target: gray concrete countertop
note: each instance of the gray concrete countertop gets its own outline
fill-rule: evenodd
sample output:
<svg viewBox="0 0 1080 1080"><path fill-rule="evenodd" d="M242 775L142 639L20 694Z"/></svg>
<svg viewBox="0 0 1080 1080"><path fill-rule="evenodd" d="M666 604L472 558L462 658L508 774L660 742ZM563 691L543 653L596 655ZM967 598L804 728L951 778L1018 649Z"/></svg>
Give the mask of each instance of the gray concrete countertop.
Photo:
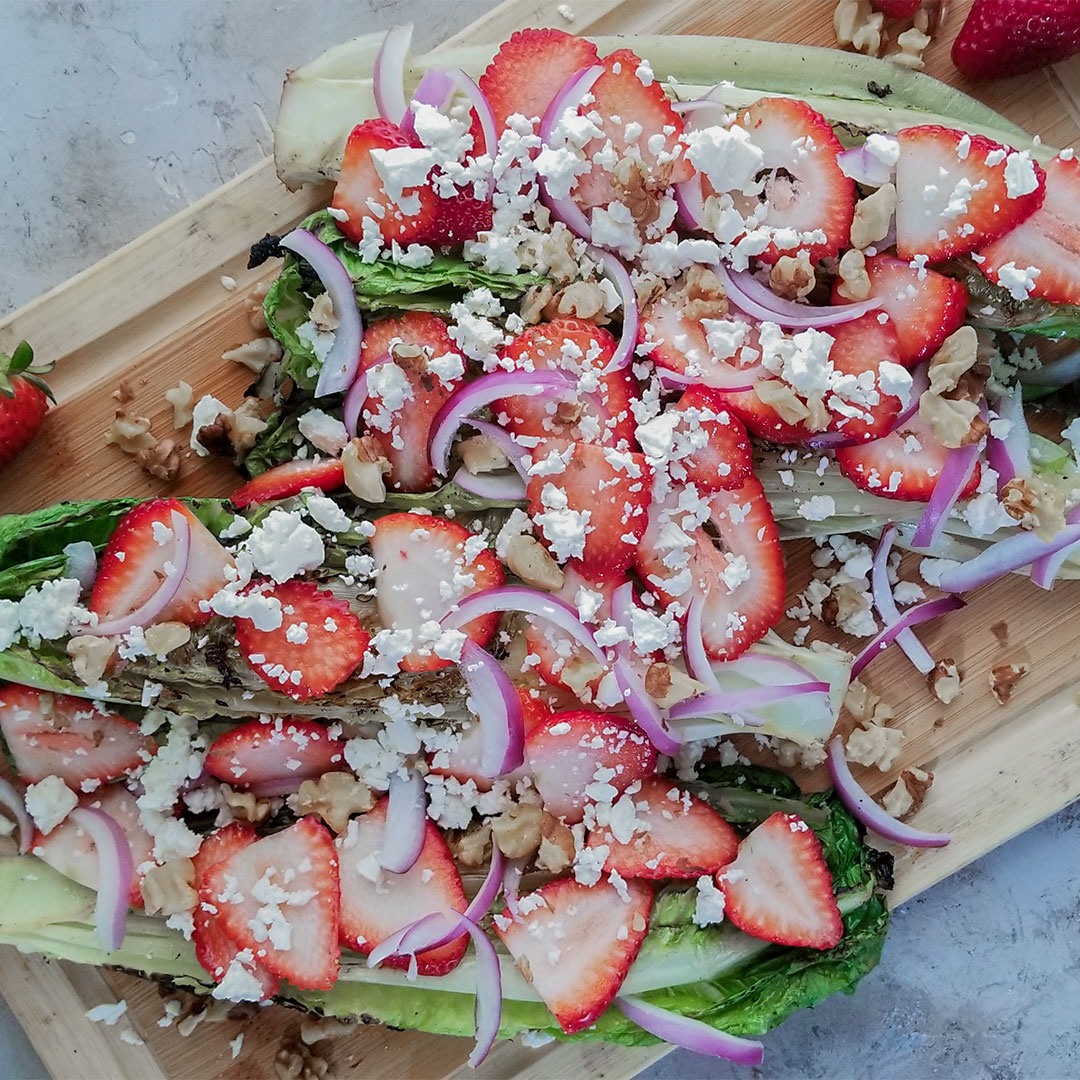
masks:
<svg viewBox="0 0 1080 1080"><path fill-rule="evenodd" d="M493 6L490 0L11 0L0 0L1 150L4 172L0 196L0 313L8 311L84 268L247 167L271 149L270 129L283 73L341 39L411 18L420 47L430 46ZM863 981L853 998L839 997L797 1016L766 1037L766 1059L760 1077L896 1080L939 1076L964 1080L1050 1079L1080 1076L1080 808L1075 806L1003 847L898 911L881 966ZM45 1073L6 1008L0 1012L0 1077L23 1080ZM747 1071L684 1053L674 1053L645 1074L654 1080L742 1077Z"/></svg>

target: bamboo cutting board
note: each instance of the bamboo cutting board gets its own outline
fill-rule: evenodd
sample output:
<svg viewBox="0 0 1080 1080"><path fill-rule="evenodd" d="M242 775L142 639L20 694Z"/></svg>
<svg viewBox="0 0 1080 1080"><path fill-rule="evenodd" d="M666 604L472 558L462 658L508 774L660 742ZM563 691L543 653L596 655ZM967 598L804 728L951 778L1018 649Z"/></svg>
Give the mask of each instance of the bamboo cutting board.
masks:
<svg viewBox="0 0 1080 1080"><path fill-rule="evenodd" d="M0 323L0 349L28 338L39 354L58 359L52 382L60 401L35 446L40 470L7 471L0 494L0 513L27 510L64 498L160 494L163 488L102 439L122 380L134 395L129 411L149 417L159 438L172 435L171 412L162 395L181 378L227 402L236 402L251 379L246 369L220 361L221 353L253 337L248 314L253 289L268 274L245 270L248 245L266 232L280 232L328 199L325 189L289 194L279 184L267 160L158 227ZM906 735L901 765L929 766L937 777L919 827L954 831L956 840L944 850L898 852L895 903L902 902L1080 797L1080 620L1075 618L1080 585L1065 582L1049 595L1016 577L975 595L967 609L925 631L925 642L937 656L953 655L967 676L963 697L947 710L931 697L895 649L875 664L868 681L893 706ZM279 1007L260 1010L254 1019L201 1024L189 1039L157 1024L164 1012L155 986L128 975L45 961L5 949L0 960L0 988L53 1077L147 1080L222 1080L273 1076L273 1058L284 1040L295 1040L299 1016ZM555 0L509 0L447 43L497 42L524 25L552 25L587 34L683 33L720 34L828 46L834 44L830 0L721 0L579 0L571 24L557 12ZM446 1080L461 1076L532 1078L631 1077L665 1051L595 1044L555 1044L537 1051L501 1042L475 1075L465 1065L468 1040L361 1027L348 1036L315 1047L331 1061L331 1073L394 1080ZM1070 62L1043 73L977 89L977 96L1053 146L1068 146L1080 139L1080 62ZM186 458L176 493L221 495L236 487L236 477L220 459ZM927 57L927 72L967 89L950 65L947 48L970 4L955 0ZM992 664L1029 661L1034 667L1005 708L993 703L986 678ZM114 1028L86 1021L86 1008L126 997L128 1012ZM809 570L806 547L790 549L792 595L804 586ZM872 791L884 790L896 777L874 772L861 778ZM242 1030L246 1037L235 1060L229 1044ZM222 274L238 281L236 292L222 290Z"/></svg>

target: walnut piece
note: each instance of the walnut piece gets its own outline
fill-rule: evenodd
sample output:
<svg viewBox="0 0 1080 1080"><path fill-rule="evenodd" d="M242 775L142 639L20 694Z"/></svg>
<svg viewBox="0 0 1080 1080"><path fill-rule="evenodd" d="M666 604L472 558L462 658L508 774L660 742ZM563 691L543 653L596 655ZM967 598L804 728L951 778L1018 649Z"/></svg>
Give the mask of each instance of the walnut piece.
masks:
<svg viewBox="0 0 1080 1080"><path fill-rule="evenodd" d="M930 426L936 439L945 447L953 449L978 441L985 432L986 426L979 415L979 406L976 402L945 398L928 389L921 395L919 403L919 418Z"/></svg>
<svg viewBox="0 0 1080 1080"><path fill-rule="evenodd" d="M679 309L686 318L696 322L704 318L721 319L728 314L728 302L723 282L715 272L703 266L694 265L682 274L665 294L665 301Z"/></svg>
<svg viewBox="0 0 1080 1080"><path fill-rule="evenodd" d="M325 1077L329 1069L329 1062L324 1058L312 1052L310 1048L302 1043L297 1045L280 1047L274 1059L274 1073L277 1080L320 1080Z"/></svg>
<svg viewBox="0 0 1080 1080"><path fill-rule="evenodd" d="M856 203L850 235L851 244L854 248L863 249L884 239L889 231L896 206L896 189L892 183L887 183Z"/></svg>
<svg viewBox="0 0 1080 1080"><path fill-rule="evenodd" d="M884 772L891 770L899 758L903 736L902 731L872 722L863 727L856 729L849 735L845 749L845 755L848 760L867 766L873 766Z"/></svg>
<svg viewBox="0 0 1080 1080"><path fill-rule="evenodd" d="M933 773L913 767L903 770L895 785L886 793L882 800L883 807L890 815L899 820L905 820L916 812L921 806L926 794L933 782Z"/></svg>
<svg viewBox="0 0 1080 1080"><path fill-rule="evenodd" d="M927 676L927 683L930 690L941 703L946 705L950 704L960 696L962 689L962 677L954 660L950 658L939 660Z"/></svg>
<svg viewBox="0 0 1080 1080"><path fill-rule="evenodd" d="M525 534L516 534L507 545L505 562L508 568L528 585L549 591L557 591L564 586L564 573L552 556L542 544L532 536Z"/></svg>
<svg viewBox="0 0 1080 1080"><path fill-rule="evenodd" d="M167 402L172 405L174 429L180 430L192 422L194 404L194 392L192 386L182 379L177 386L166 391L164 396Z"/></svg>
<svg viewBox="0 0 1080 1080"><path fill-rule="evenodd" d="M666 709L700 694L706 689L703 684L694 679L680 669L663 662L658 662L650 665L646 673L644 682L646 691L660 708Z"/></svg>
<svg viewBox="0 0 1080 1080"><path fill-rule="evenodd" d="M865 257L861 251L855 248L850 248L839 261L837 292L839 296L852 301L860 301L868 298L871 290L871 281L866 270Z"/></svg>
<svg viewBox="0 0 1080 1080"><path fill-rule="evenodd" d="M449 846L456 859L465 868L478 868L489 860L489 848L491 837L491 829L489 824L484 824L471 827L448 841Z"/></svg>
<svg viewBox="0 0 1080 1080"><path fill-rule="evenodd" d="M319 1017L309 1016L302 1020L300 1030L300 1040L307 1047L323 1040L342 1037L350 1034L356 1030L357 1022L353 1020L344 1020L333 1017Z"/></svg>
<svg viewBox="0 0 1080 1080"><path fill-rule="evenodd" d="M784 768L792 768L799 766L809 769L816 768L826 760L826 751L824 746L817 742L803 745L792 740L777 738L772 738L771 745L778 763Z"/></svg>
<svg viewBox="0 0 1080 1080"><path fill-rule="evenodd" d="M784 255L779 258L770 270L770 285L773 292L780 297L791 300L804 297L812 291L817 283L814 268L810 261L808 252L804 249L798 252L797 256Z"/></svg>
<svg viewBox="0 0 1080 1080"><path fill-rule="evenodd" d="M159 441L154 445L140 451L135 455L136 461L140 468L150 475L167 482L175 481L179 476L181 465L181 450L175 439L169 438Z"/></svg>
<svg viewBox="0 0 1080 1080"><path fill-rule="evenodd" d="M493 818L491 822L492 834L495 843L506 858L520 858L534 855L538 850L542 836L542 821L544 812L541 807L530 803L519 803L511 809Z"/></svg>
<svg viewBox="0 0 1080 1080"><path fill-rule="evenodd" d="M930 390L937 395L956 389L962 375L974 366L978 359L978 337L974 328L964 325L948 336L932 357L929 364Z"/></svg>
<svg viewBox="0 0 1080 1080"><path fill-rule="evenodd" d="M368 503L377 504L384 502L386 498L385 476L389 475L392 467L371 435L352 439L344 448L341 457L344 468L344 478L347 487L356 497Z"/></svg>
<svg viewBox="0 0 1080 1080"><path fill-rule="evenodd" d="M1010 700L1016 683L1030 671L1029 665L1022 663L1009 663L996 666L992 668L989 677L989 681L992 694L999 705L1004 705Z"/></svg>
<svg viewBox="0 0 1080 1080"><path fill-rule="evenodd" d="M133 455L155 445L157 440L150 433L151 421L145 417L133 417L123 410L118 410L105 433L105 441L110 444L116 444L123 452Z"/></svg>
<svg viewBox="0 0 1080 1080"><path fill-rule="evenodd" d="M661 206L657 191L663 190L649 174L639 157L628 154L619 160L612 171L613 185L619 200L627 206L634 221L642 232L659 219Z"/></svg>
<svg viewBox="0 0 1080 1080"><path fill-rule="evenodd" d="M606 314L607 297L603 289L597 282L577 281L571 283L559 292L553 295L543 309L543 315L549 322L561 317L570 316L592 321L598 325L605 325L610 321Z"/></svg>
<svg viewBox="0 0 1080 1080"><path fill-rule="evenodd" d="M851 681L844 697L843 706L858 724L863 725L870 723L886 724L895 717L895 713L889 704L867 685L856 679Z"/></svg>
<svg viewBox="0 0 1080 1080"><path fill-rule="evenodd" d="M1009 481L1002 490L1000 496L1003 509L1024 528L1032 531L1042 539L1050 540L1066 525L1064 491L1037 474L1026 478L1017 477Z"/></svg>
<svg viewBox="0 0 1080 1080"><path fill-rule="evenodd" d="M336 833L343 833L347 828L351 815L370 811L376 803L375 795L367 786L351 773L342 771L324 773L319 779L309 779L302 782L296 794L289 799L289 805L298 816L314 814L322 818L329 828Z"/></svg>
<svg viewBox="0 0 1080 1080"><path fill-rule="evenodd" d="M228 438L236 460L240 461L254 445L258 435L269 426L264 418L267 412L267 403L257 397L247 397L235 411L229 424Z"/></svg>
<svg viewBox="0 0 1080 1080"><path fill-rule="evenodd" d="M183 623L176 621L170 621L152 625L146 628L144 636L147 645L158 659L164 659L167 654L189 642L191 637L191 629Z"/></svg>
<svg viewBox="0 0 1080 1080"><path fill-rule="evenodd" d="M912 70L920 70L924 67L923 52L931 41L931 37L916 26L912 26L897 36L898 51L890 54L886 58L897 65Z"/></svg>
<svg viewBox="0 0 1080 1080"><path fill-rule="evenodd" d="M229 784L221 783L220 791L223 800L237 819L258 825L265 821L270 815L272 808L270 801L266 799L259 799L250 792L241 792L234 789Z"/></svg>
<svg viewBox="0 0 1080 1080"><path fill-rule="evenodd" d="M222 353L222 359L240 364L248 368L255 374L261 374L272 363L282 358L283 350L279 342L271 337L260 337Z"/></svg>
<svg viewBox="0 0 1080 1080"><path fill-rule="evenodd" d="M310 312L310 319L320 331L336 331L340 325L340 320L334 309L333 304L328 293L320 293L315 299Z"/></svg>
<svg viewBox="0 0 1080 1080"><path fill-rule="evenodd" d="M504 469L509 466L509 460L501 448L489 436L480 434L461 441L458 446L464 466L475 475Z"/></svg>
<svg viewBox="0 0 1080 1080"><path fill-rule="evenodd" d="M145 912L149 915L170 915L191 911L200 900L194 887L195 873L194 864L190 858L172 860L149 869L143 879L141 890Z"/></svg>
<svg viewBox="0 0 1080 1080"><path fill-rule="evenodd" d="M536 860L538 867L553 874L560 874L572 864L575 854L574 836L570 828L553 815L544 811L541 826L541 838Z"/></svg>
<svg viewBox="0 0 1080 1080"><path fill-rule="evenodd" d="M543 284L531 286L526 292L521 302L519 314L524 323L528 325L538 324L544 316L544 311L554 298L554 289L550 282L544 282Z"/></svg>
<svg viewBox="0 0 1080 1080"><path fill-rule="evenodd" d="M73 662L73 672L87 686L97 683L102 677L116 649L116 639L91 635L86 635L71 638L67 643L66 652Z"/></svg>
<svg viewBox="0 0 1080 1080"><path fill-rule="evenodd" d="M878 55L882 44L882 34L884 17L881 13L872 11L870 0L839 0L833 14L834 28L838 43L843 46L850 46L868 55Z"/></svg>
<svg viewBox="0 0 1080 1080"><path fill-rule="evenodd" d="M592 697L591 687L605 672L605 667L589 655L579 653L567 659L560 673L560 681L578 697L584 701L591 701Z"/></svg>

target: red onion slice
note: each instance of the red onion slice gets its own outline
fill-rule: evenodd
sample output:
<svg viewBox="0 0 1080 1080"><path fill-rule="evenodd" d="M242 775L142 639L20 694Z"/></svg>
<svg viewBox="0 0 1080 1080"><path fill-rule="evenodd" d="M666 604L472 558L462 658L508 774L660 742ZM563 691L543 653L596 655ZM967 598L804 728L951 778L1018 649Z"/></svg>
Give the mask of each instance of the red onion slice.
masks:
<svg viewBox="0 0 1080 1080"><path fill-rule="evenodd" d="M705 200L701 173L696 172L690 179L674 184L679 219L687 230L698 232L704 228Z"/></svg>
<svg viewBox="0 0 1080 1080"><path fill-rule="evenodd" d="M360 416L369 395L368 388L368 371L364 370L357 375L350 386L343 403L343 422L350 439L355 438L358 434Z"/></svg>
<svg viewBox="0 0 1080 1080"><path fill-rule="evenodd" d="M380 866L390 873L405 874L415 863L423 849L427 823L426 808L427 800L424 779L411 768L404 779L398 771L391 776L383 842L377 857Z"/></svg>
<svg viewBox="0 0 1080 1080"><path fill-rule="evenodd" d="M565 632L601 664L607 664L607 658L591 632L581 621L576 610L561 598L522 586L507 586L482 590L462 598L452 610L439 621L443 628L457 629L479 617L490 614L519 611L551 623Z"/></svg>
<svg viewBox="0 0 1080 1080"><path fill-rule="evenodd" d="M72 636L115 636L123 634L135 627L146 625L159 615L176 596L187 572L190 557L191 537L190 523L185 515L177 511L172 511L173 548L165 565L165 575L157 589L143 604L127 615L91 626L81 625L72 630Z"/></svg>
<svg viewBox="0 0 1080 1080"><path fill-rule="evenodd" d="M524 501L527 495L526 483L515 473L489 473L475 474L463 466L454 475L452 479L457 486L481 498L497 502Z"/></svg>
<svg viewBox="0 0 1080 1080"><path fill-rule="evenodd" d="M1013 479L1030 477L1032 473L1030 453L1031 438L1023 408L1021 388L1017 385L997 399L995 405L998 416L1010 425L1006 435L1000 438L990 434L987 440L987 462L998 474L998 493Z"/></svg>
<svg viewBox="0 0 1080 1080"><path fill-rule="evenodd" d="M475 922L479 922L488 912L503 886L505 878L505 858L497 845L492 844L492 856L488 873L480 888L466 909L465 917Z"/></svg>
<svg viewBox="0 0 1080 1080"><path fill-rule="evenodd" d="M344 392L352 385L358 368L363 337L363 326L356 300L353 283L346 268L331 248L306 229L296 229L281 238L280 245L304 259L320 279L331 301L334 313L339 322L331 349L322 364L314 392L316 398Z"/></svg>
<svg viewBox="0 0 1080 1080"><path fill-rule="evenodd" d="M604 275L609 279L618 291L622 308L622 330L614 355L603 370L604 375L625 368L632 360L637 343L639 320L637 296L627 268L615 254L591 245L587 249L588 256L600 265Z"/></svg>
<svg viewBox="0 0 1080 1080"><path fill-rule="evenodd" d="M627 1018L651 1034L669 1043L697 1053L732 1061L742 1065L754 1066L762 1063L764 1050L762 1043L727 1034L697 1019L680 1015L647 1002L639 997L616 997L614 1004Z"/></svg>
<svg viewBox="0 0 1080 1080"><path fill-rule="evenodd" d="M734 393L752 390L757 379L750 376L763 373L764 369L759 365L744 369L736 369L725 362L717 361L709 365L709 370L696 375L688 375L684 372L677 372L657 365L654 370L665 389L681 389L692 386L706 386Z"/></svg>
<svg viewBox="0 0 1080 1080"><path fill-rule="evenodd" d="M519 887L524 874L525 868L529 861L528 856L514 859L507 859L504 864L502 885L504 898L513 913L519 897Z"/></svg>
<svg viewBox="0 0 1080 1080"><path fill-rule="evenodd" d="M682 740L666 726L663 712L646 690L644 682L627 655L619 655L615 660L613 669L617 683L633 719L654 745L658 752L672 756L682 744Z"/></svg>
<svg viewBox="0 0 1080 1080"><path fill-rule="evenodd" d="M1074 554L1080 551L1080 542L1060 549L1052 555L1044 556L1033 563L1031 573L1031 580L1040 587L1049 590L1065 562ZM1074 525L1080 523L1080 504L1066 514L1066 525Z"/></svg>
<svg viewBox="0 0 1080 1080"><path fill-rule="evenodd" d="M18 829L19 838L18 843L19 854L26 854L29 849L35 830L34 824L26 810L23 796L8 779L0 776L0 804L9 811Z"/></svg>
<svg viewBox="0 0 1080 1080"><path fill-rule="evenodd" d="M863 790L853 777L845 757L842 738L837 734L830 742L827 749L827 767L838 797L853 816L869 829L887 840L912 847L926 848L946 846L952 839L951 834L934 834L915 829L891 816Z"/></svg>
<svg viewBox="0 0 1080 1080"><path fill-rule="evenodd" d="M402 124L407 112L404 85L405 69L410 49L413 28L411 24L393 26L388 30L376 57L372 76L375 101L380 117L398 125Z"/></svg>
<svg viewBox="0 0 1080 1080"><path fill-rule="evenodd" d="M119 948L124 939L129 899L134 879L134 867L130 848L123 830L111 816L102 810L88 807L75 807L68 818L87 833L96 850L98 865L98 886L95 910L95 925L99 940L106 951L111 952Z"/></svg>
<svg viewBox="0 0 1080 1080"><path fill-rule="evenodd" d="M480 770L484 776L493 779L514 771L524 763L524 723L521 698L502 666L491 654L471 641L466 641L461 653L459 668L469 693L468 704L479 720L482 738Z"/></svg>
<svg viewBox="0 0 1080 1080"><path fill-rule="evenodd" d="M895 171L895 165L888 165L869 151L868 146L864 143L860 145L841 152L836 158L837 164L842 172L857 183L870 187L880 187L892 181ZM881 138L896 142L894 137L882 135Z"/></svg>
<svg viewBox="0 0 1080 1080"><path fill-rule="evenodd" d="M888 576L888 558L897 534L896 526L890 523L882 531L880 541L873 560L871 582L873 599L879 613L887 626L897 623L902 617L896 605ZM895 639L897 644L916 668L924 675L929 674L935 666L934 660L910 627L900 632Z"/></svg>
<svg viewBox="0 0 1080 1080"><path fill-rule="evenodd" d="M433 468L442 475L447 474L452 441L459 427L475 412L501 398L509 396L533 396L550 394L574 387L574 381L568 374L560 371L544 371L540 372L512 371L486 374L460 387L443 403L432 425L429 446L429 455Z"/></svg>
<svg viewBox="0 0 1080 1080"><path fill-rule="evenodd" d="M551 146L552 133L566 111L576 110L605 69L603 65L597 64L584 69L569 78L550 103L541 121L539 136L544 146ZM556 198L551 195L544 177L540 175L538 179L540 201L546 206L556 220L561 221L576 235L587 241L591 241L592 235L591 225L584 211L570 198Z"/></svg>
<svg viewBox="0 0 1080 1080"><path fill-rule="evenodd" d="M444 113L450 107L455 91L455 83L445 68L434 67L427 70L422 77L410 104L406 109L400 125L403 132L411 139L415 136L415 112L412 106L420 104L431 106Z"/></svg>
<svg viewBox="0 0 1080 1080"><path fill-rule="evenodd" d="M683 629L683 655L689 674L698 681L714 689L719 689L720 686L705 648L702 630L702 621L705 599L702 594L696 593L689 603Z"/></svg>
<svg viewBox="0 0 1080 1080"><path fill-rule="evenodd" d="M774 323L788 329L826 328L851 321L867 313L882 308L885 301L879 297L860 302L829 307L816 307L787 300L777 296L747 271L733 271L718 262L712 269L722 280L729 300L733 306L755 319Z"/></svg>
<svg viewBox="0 0 1080 1080"><path fill-rule="evenodd" d="M958 597L950 595L934 599L908 609L897 622L884 628L867 644L852 665L851 678L855 679L871 661L883 652L890 643L906 628L918 625L964 606L964 602Z"/></svg>
<svg viewBox="0 0 1080 1080"><path fill-rule="evenodd" d="M938 586L947 593L956 593L980 587L998 579L1009 572L1028 565L1070 547L1080 541L1080 520L1062 528L1051 540L1043 540L1031 532L1023 531L993 544L971 559L942 572Z"/></svg>

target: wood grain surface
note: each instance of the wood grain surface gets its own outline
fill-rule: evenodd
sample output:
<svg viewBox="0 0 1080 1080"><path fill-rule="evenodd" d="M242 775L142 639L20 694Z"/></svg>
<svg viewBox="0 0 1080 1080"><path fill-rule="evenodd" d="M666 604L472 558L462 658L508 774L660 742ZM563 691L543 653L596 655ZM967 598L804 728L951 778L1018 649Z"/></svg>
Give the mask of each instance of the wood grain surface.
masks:
<svg viewBox="0 0 1080 1080"><path fill-rule="evenodd" d="M163 392L183 377L201 393L235 402L251 379L248 370L221 360L222 352L253 337L248 311L253 288L270 273L244 269L248 245L265 232L280 232L326 200L326 191L285 192L267 160L121 250L0 322L0 349L28 338L39 354L59 359L53 383L60 400L38 442L39 472L5 474L0 513L26 510L65 498L155 494L163 489L102 438L117 405L112 394L124 380L135 394L128 410L149 418L158 437L172 435L171 413ZM1075 616L1080 586L1068 582L1047 595L1016 577L976 594L965 610L920 632L934 655L954 657L966 675L964 695L947 710L932 698L895 649L874 665L868 680L894 708L906 736L901 764L931 767L937 779L917 822L922 828L954 831L954 843L938 851L899 850L893 904L902 902L1080 797L1080 621ZM260 1009L254 1018L201 1023L188 1038L157 1023L164 1013L156 986L131 976L23 957L8 948L0 961L0 988L53 1077L206 1080L271 1076L278 1047L296 1040L300 1015L278 1007ZM688 0L592 0L576 3L572 25L557 14L555 1L509 0L446 44L498 41L524 25L553 25L588 34L720 34L825 46L834 45L830 0ZM464 1076L530 1078L631 1077L665 1051L590 1044L554 1044L537 1051L500 1043L478 1071L467 1070L468 1040L360 1026L350 1036L317 1045L335 1075L430 1080ZM1080 64L1068 63L1035 75L977 88L966 85L951 67L947 49L970 4L955 1L926 57L928 72L972 93L1052 146L1071 145L1080 135ZM188 494L226 494L237 482L227 463L190 456L174 489ZM1004 708L992 699L987 676L992 665L1008 661L1030 662L1033 669ZM116 1027L89 1024L83 1011L110 998L128 1000L128 1013ZM808 544L789 548L793 596L809 575ZM889 787L897 775L863 771L860 777L872 792ZM229 1043L243 1030L243 1049L234 1061ZM222 274L237 280L235 292L222 288ZM821 774L801 777L809 786L823 786ZM163 266L160 250L173 253Z"/></svg>

